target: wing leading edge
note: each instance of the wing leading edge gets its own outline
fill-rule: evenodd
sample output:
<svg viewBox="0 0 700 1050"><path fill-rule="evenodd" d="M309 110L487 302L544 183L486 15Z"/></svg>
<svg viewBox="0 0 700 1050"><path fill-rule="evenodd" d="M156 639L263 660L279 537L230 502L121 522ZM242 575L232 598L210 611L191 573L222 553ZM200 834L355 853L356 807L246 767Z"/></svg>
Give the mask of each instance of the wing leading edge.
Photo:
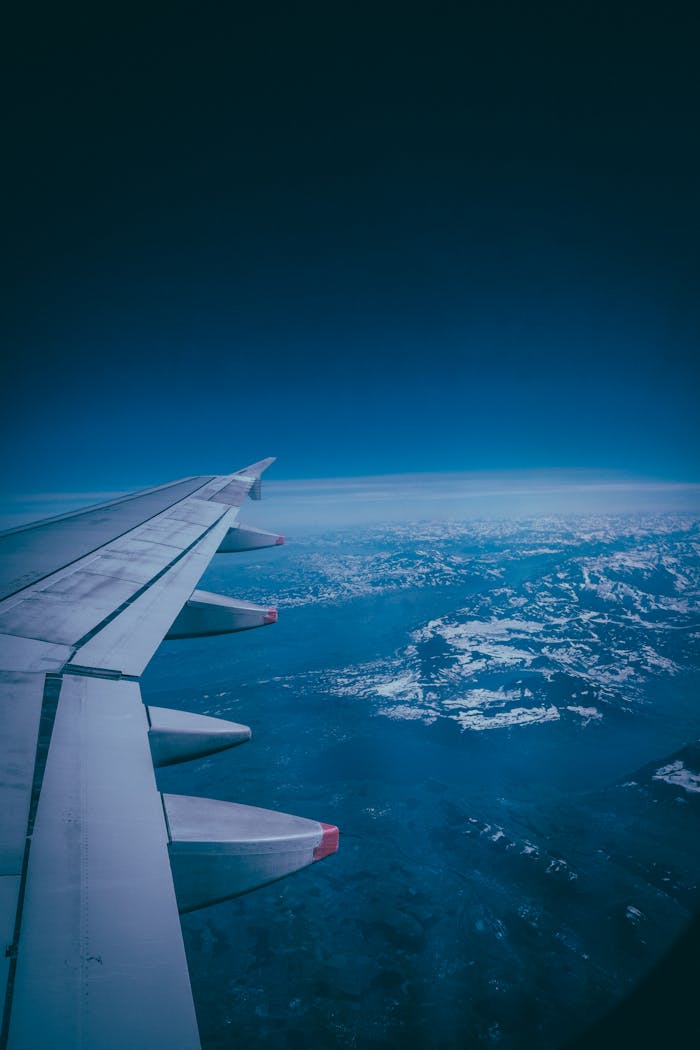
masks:
<svg viewBox="0 0 700 1050"><path fill-rule="evenodd" d="M271 458L229 475L190 478L0 536L0 712L6 730L0 743L0 921L7 946L1 972L5 993L1 1046L16 1050L44 1045L98 1048L195 1048L200 1046L178 914L255 889L336 851L338 830L320 822L221 801L159 794L153 768L242 744L251 736L248 727L200 715L145 706L140 695L139 677L163 638L237 631L275 621L276 611L195 590L213 554L276 545L282 537L237 526L238 511L245 497L260 498L261 477Z"/></svg>

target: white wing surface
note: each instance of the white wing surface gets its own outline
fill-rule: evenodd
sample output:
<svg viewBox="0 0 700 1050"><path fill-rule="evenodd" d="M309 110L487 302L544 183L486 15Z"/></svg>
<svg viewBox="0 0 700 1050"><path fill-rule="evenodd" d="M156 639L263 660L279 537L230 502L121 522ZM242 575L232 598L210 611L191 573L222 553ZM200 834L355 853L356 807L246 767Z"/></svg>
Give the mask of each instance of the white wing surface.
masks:
<svg viewBox="0 0 700 1050"><path fill-rule="evenodd" d="M236 524L244 497L260 498L260 480L269 458L228 476L193 477L0 535L0 878L0 923L6 947L0 973L4 1001L1 1046L10 1050L34 1050L37 1046L124 1050L194 1048L200 1045L178 913L253 890L336 851L338 830L315 821L221 801L159 794L154 768L241 744L251 736L247 727L197 714L147 707L142 701L138 679L163 638L225 633L273 623L277 611L195 589L213 554L275 545L282 537Z"/></svg>

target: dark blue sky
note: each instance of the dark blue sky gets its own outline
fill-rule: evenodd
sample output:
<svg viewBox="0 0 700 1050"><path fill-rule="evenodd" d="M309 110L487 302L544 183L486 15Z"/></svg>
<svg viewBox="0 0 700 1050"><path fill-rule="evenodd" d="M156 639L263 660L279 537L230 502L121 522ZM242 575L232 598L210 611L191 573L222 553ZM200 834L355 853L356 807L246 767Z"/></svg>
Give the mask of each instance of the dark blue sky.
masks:
<svg viewBox="0 0 700 1050"><path fill-rule="evenodd" d="M588 468L674 479L698 479L698 247L700 235L697 50L698 28L689 4L652 13L634 5L558 4L532 12L527 5L433 5L421 15L397 5L363 9L266 7L264 12L178 4L144 15L33 9L32 22L12 26L5 208L3 483L5 493L130 488L196 472L229 470L269 454L278 454L277 478L446 470Z"/></svg>

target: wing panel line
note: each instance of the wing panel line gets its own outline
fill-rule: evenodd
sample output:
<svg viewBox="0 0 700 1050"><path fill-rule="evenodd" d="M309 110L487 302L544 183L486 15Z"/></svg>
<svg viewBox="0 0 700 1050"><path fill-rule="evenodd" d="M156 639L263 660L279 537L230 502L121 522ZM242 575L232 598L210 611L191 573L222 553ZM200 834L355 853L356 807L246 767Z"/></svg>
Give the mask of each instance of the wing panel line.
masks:
<svg viewBox="0 0 700 1050"><path fill-rule="evenodd" d="M74 652L80 649L127 608L140 598L151 586L165 575L180 561L201 543L204 538L220 523L222 518L229 512L228 506L213 523L198 536L196 540L183 550L170 562L137 591L116 608L98 624L73 644Z"/></svg>
<svg viewBox="0 0 700 1050"><path fill-rule="evenodd" d="M118 505L127 503L139 498L191 481L201 477L204 485L210 483L215 476L202 476L194 475L156 486L128 493L114 499L95 504L91 504L85 507L33 521L0 532L0 540L12 535L31 530L36 527L54 523L83 515L96 510L107 509Z"/></svg>
<svg viewBox="0 0 700 1050"><path fill-rule="evenodd" d="M9 589L3 589L9 585L7 579L0 583L0 601L7 599L48 578L57 572L74 564L105 546L120 539L136 528L146 524L163 513L199 492L211 482L211 477L203 476L199 485L184 494L169 505L161 506L151 514L137 522L130 522L127 528L103 538L96 545L88 550L81 550L79 554L58 565L53 565L45 572L39 570L39 574L22 580L20 586L14 586L20 580L10 578ZM44 521L32 523L26 526L0 534L0 548L3 541L9 540L33 529L40 529L53 524L59 524L64 521L114 506L131 502L137 499L187 482L177 482L157 489L149 490L131 497L105 504L98 505L73 514L66 515Z"/></svg>
<svg viewBox="0 0 700 1050"><path fill-rule="evenodd" d="M50 673L45 676L44 689L35 757L30 806L28 818L12 944L7 947L6 951L9 955L9 965L0 1035L0 1049L5 1050L8 1043L14 985L17 967L17 953L21 931L31 840L55 720L62 679L60 674Z"/></svg>

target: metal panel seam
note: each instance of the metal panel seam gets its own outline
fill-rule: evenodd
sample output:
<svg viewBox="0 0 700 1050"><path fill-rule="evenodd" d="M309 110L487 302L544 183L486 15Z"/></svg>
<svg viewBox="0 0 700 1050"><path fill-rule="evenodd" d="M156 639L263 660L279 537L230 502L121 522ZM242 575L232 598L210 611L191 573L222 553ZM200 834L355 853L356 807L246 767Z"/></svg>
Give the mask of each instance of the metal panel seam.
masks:
<svg viewBox="0 0 700 1050"><path fill-rule="evenodd" d="M44 689L37 741L30 807L28 818L12 944L5 949L10 960L0 1036L0 1049L5 1050L8 1041L14 985L17 966L17 955L20 936L32 833L52 734L54 725L62 681L62 674L48 673L45 676Z"/></svg>
<svg viewBox="0 0 700 1050"><path fill-rule="evenodd" d="M188 547L183 550L170 562L137 591L127 599L92 629L71 645L75 652L79 650L105 627L115 619L127 608L140 598L151 586L165 575L200 543L219 523L230 508L227 509Z"/></svg>
<svg viewBox="0 0 700 1050"><path fill-rule="evenodd" d="M171 509L193 496L213 480L210 478L202 483L203 484L172 504L168 507L162 508L144 520L113 537L108 541L90 550L81 553L80 556L69 561L62 565L57 569L55 569L19 588L4 595L2 599L3 602L12 597L49 578L58 572L80 561L84 558L99 551L109 543L113 543L127 535L136 529L141 527L154 519L164 512ZM31 527L45 524L44 522L40 522L24 527L28 530ZM86 511L99 509L100 505L96 505L95 507L86 509ZM21 528L15 531L23 531ZM169 486L163 486L164 489ZM174 482L173 485L179 482ZM123 501L128 503L128 500Z"/></svg>

